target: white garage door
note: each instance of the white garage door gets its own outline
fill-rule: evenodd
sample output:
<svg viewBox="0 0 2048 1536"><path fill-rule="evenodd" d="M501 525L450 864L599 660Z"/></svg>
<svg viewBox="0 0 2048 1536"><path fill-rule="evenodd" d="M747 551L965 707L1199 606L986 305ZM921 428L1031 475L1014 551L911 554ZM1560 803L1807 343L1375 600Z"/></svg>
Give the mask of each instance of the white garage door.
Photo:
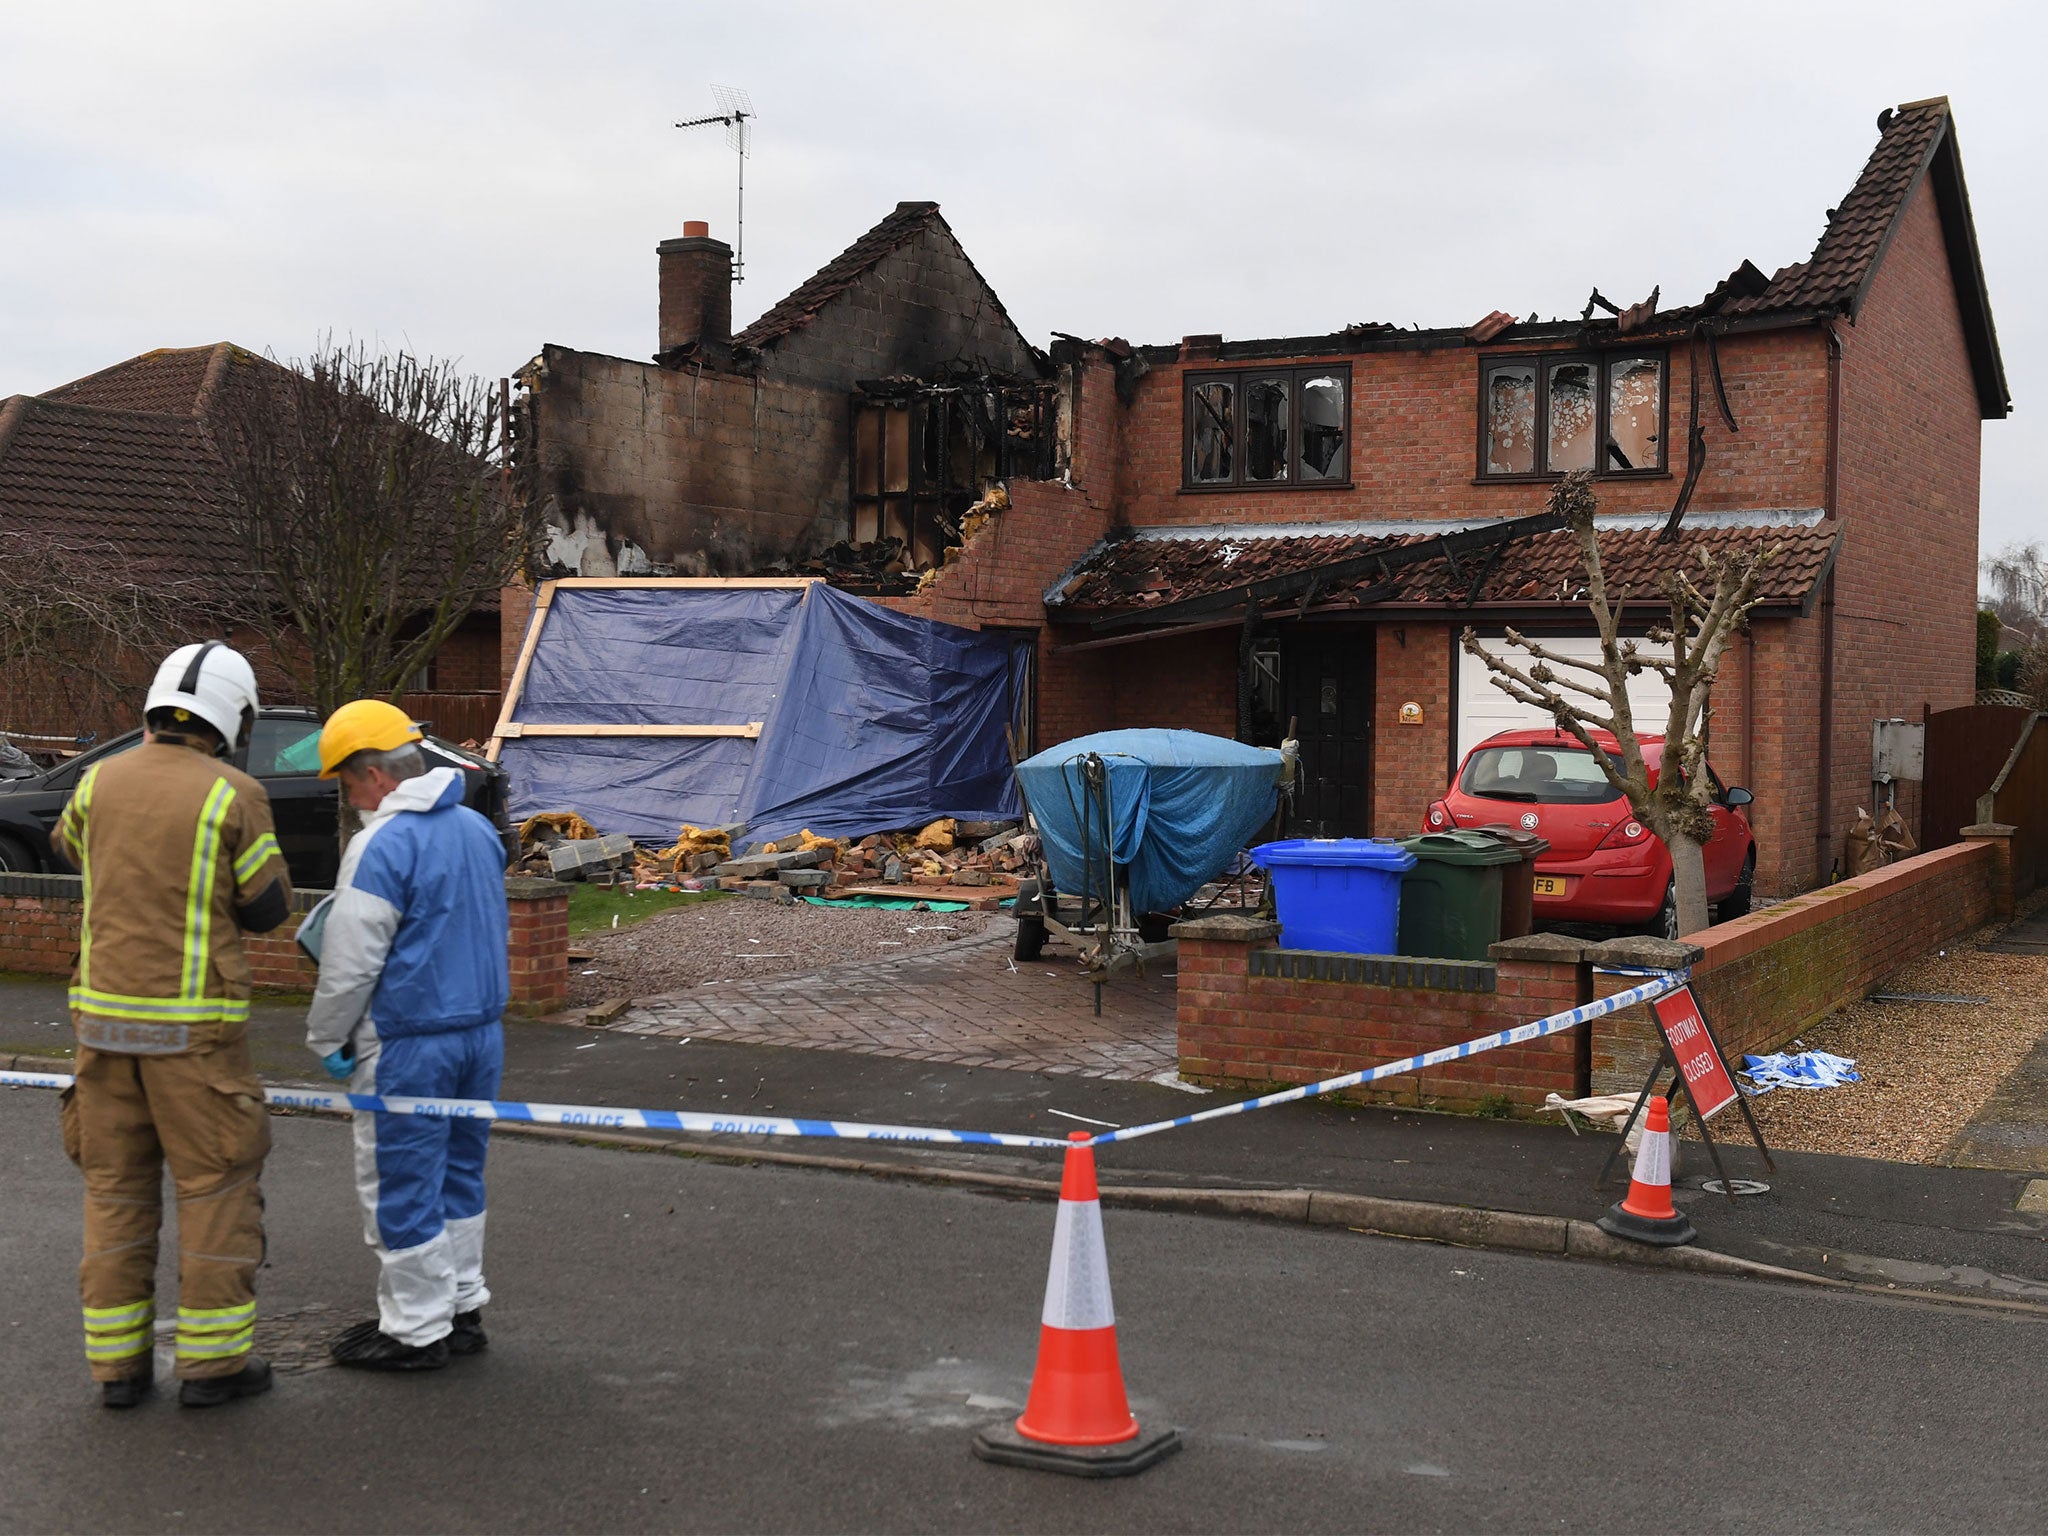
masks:
<svg viewBox="0 0 2048 1536"><path fill-rule="evenodd" d="M1516 701L1492 684L1483 661L1459 649L1458 705L1458 757L1461 762L1472 747L1497 732L1551 725L1548 713ZM1661 674L1647 670L1631 679L1629 693L1633 722L1640 733L1662 735L1668 714L1670 691ZM1597 660L1600 651L1597 639L1590 635L1530 637L1549 651L1590 661ZM1480 632L1478 639L1490 652L1524 669L1535 660L1522 648L1510 646L1503 634ZM1647 653L1669 657L1669 647L1652 648L1638 638Z"/></svg>

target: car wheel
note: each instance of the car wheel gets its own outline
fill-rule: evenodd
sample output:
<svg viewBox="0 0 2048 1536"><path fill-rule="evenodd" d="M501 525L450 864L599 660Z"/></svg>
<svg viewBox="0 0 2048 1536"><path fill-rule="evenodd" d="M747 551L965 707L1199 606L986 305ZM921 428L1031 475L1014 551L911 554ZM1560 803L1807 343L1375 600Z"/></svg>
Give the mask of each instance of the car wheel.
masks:
<svg viewBox="0 0 2048 1536"><path fill-rule="evenodd" d="M1737 883L1731 894L1719 904L1717 909L1719 921L1729 921L1748 915L1752 908L1755 867L1755 854L1753 849L1746 859Z"/></svg>
<svg viewBox="0 0 2048 1536"><path fill-rule="evenodd" d="M17 839L6 835L0 835L0 872L32 874L41 872L39 863L27 847Z"/></svg>
<svg viewBox="0 0 2048 1536"><path fill-rule="evenodd" d="M1673 941L1678 940L1680 927L1674 880L1668 883L1663 903L1647 929L1650 936Z"/></svg>

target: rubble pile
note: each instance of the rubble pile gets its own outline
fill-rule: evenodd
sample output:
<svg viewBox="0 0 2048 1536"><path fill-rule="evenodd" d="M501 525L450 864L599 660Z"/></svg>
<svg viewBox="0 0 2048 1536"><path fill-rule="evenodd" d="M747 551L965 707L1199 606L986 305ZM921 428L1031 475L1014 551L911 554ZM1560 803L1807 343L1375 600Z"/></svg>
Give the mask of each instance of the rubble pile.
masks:
<svg viewBox="0 0 2048 1536"><path fill-rule="evenodd" d="M628 838L604 835L574 813L546 813L522 823L519 872L652 890L726 891L787 902L803 897L865 896L965 902L970 907L992 909L1017 893L1019 876L1039 853L1036 837L1017 821L973 822L944 818L923 827L847 840L816 836L809 829L736 857L731 846L744 827L700 828L684 825L675 844L655 851L633 845Z"/></svg>

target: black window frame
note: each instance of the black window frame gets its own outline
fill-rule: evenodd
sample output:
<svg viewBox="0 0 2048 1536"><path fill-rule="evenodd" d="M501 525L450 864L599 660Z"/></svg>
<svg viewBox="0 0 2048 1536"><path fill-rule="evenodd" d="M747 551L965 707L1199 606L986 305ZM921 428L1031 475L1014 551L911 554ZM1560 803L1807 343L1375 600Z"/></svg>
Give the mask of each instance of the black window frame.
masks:
<svg viewBox="0 0 2048 1536"><path fill-rule="evenodd" d="M1352 489L1352 455L1356 433L1353 422L1352 366L1346 362L1317 365L1278 364L1269 367L1187 370L1183 376L1182 490L1188 493ZM1245 473L1246 384L1254 380L1287 377L1289 415L1286 478L1267 480L1248 478ZM1303 386L1309 379L1338 378L1342 391L1343 446L1338 471L1328 476L1304 480L1300 473ZM1232 420L1233 442L1232 475L1228 480L1195 480L1193 474L1195 408L1194 397L1197 386L1224 381L1232 385Z"/></svg>
<svg viewBox="0 0 2048 1536"><path fill-rule="evenodd" d="M1567 472L1540 467L1548 456L1550 370L1562 364L1585 363L1595 367L1596 416L1593 476L1598 479L1660 478L1669 475L1671 368L1668 348L1655 346L1584 351L1544 351L1482 354L1477 362L1476 399L1475 479L1491 483L1554 482ZM1609 444L1610 364L1652 358L1659 364L1658 451L1656 464L1625 469L1606 468ZM1488 380L1495 368L1531 366L1536 372L1536 414L1533 432L1538 468L1528 471L1489 471L1490 411Z"/></svg>

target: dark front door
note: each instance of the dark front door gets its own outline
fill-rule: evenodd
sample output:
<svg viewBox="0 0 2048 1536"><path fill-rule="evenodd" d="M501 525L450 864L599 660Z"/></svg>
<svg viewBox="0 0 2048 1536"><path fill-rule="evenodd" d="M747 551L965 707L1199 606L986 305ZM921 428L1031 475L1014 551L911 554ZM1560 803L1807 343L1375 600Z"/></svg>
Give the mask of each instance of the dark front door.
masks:
<svg viewBox="0 0 2048 1536"><path fill-rule="evenodd" d="M1374 697L1374 629L1361 625L1329 626L1297 625L1284 637L1282 652L1286 713L1294 719L1301 750L1301 780L1286 835L1309 837L1364 837L1370 835L1371 731Z"/></svg>

